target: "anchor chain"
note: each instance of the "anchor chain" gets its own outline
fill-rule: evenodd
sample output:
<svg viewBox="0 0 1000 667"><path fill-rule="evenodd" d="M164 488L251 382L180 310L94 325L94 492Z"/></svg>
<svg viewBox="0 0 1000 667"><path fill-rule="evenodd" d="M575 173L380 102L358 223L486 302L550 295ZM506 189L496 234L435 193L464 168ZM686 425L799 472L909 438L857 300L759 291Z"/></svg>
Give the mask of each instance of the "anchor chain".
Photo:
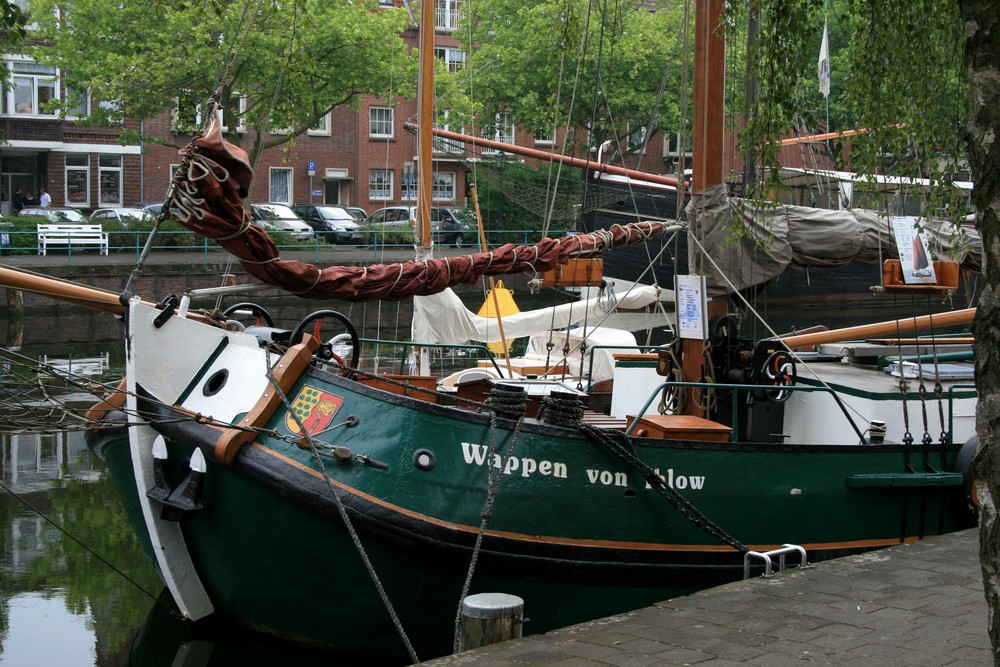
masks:
<svg viewBox="0 0 1000 667"><path fill-rule="evenodd" d="M580 423L579 430L641 474L648 484L660 495L666 499L673 509L705 533L720 540L742 553L746 553L749 549L709 519L689 501L672 488L649 466L636 456L628 436L621 434L616 434L626 442L618 442L607 432L591 425Z"/></svg>
<svg viewBox="0 0 1000 667"><path fill-rule="evenodd" d="M454 652L458 652L460 642L462 607L471 587L471 583L477 564L486 530L492 516L492 510L502 477L502 473L511 457L523 423L524 415L522 410L521 416L517 418L516 424L511 434L510 442L494 475L494 466L487 465L487 494L481 514L481 520L467 573L459 599L454 628ZM495 411L491 414L490 425L490 444L487 461L492 461L495 455L496 449L497 420L499 416Z"/></svg>

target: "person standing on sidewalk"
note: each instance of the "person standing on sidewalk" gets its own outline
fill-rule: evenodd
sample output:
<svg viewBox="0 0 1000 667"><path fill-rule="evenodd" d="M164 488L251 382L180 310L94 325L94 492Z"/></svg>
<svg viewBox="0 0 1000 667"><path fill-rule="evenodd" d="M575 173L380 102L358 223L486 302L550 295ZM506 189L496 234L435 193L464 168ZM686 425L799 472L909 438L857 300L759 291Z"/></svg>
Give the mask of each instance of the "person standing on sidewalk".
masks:
<svg viewBox="0 0 1000 667"><path fill-rule="evenodd" d="M39 206L42 208L48 208L51 204L51 197L44 186L39 191Z"/></svg>
<svg viewBox="0 0 1000 667"><path fill-rule="evenodd" d="M16 188L12 198L12 211L14 215L19 215L21 210L25 205L25 200L22 188Z"/></svg>

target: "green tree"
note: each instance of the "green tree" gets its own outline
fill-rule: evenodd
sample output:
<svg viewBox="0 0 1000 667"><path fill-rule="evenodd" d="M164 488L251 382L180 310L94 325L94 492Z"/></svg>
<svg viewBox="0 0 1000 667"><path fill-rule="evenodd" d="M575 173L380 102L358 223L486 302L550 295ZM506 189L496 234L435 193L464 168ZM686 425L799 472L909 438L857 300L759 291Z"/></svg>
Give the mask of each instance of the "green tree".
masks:
<svg viewBox="0 0 1000 667"><path fill-rule="evenodd" d="M476 47L463 74L469 79L468 86L486 125L497 111L510 112L516 125L550 135L557 127L574 130L577 144L587 145L587 128L595 128L593 146L611 138L613 152L626 156L641 146L642 130L652 122L652 132L678 129L678 92L681 73L679 42L683 13L681 5L656 3L655 11L637 10L633 4L571 0L494 0L474 5L466 23L472 25L471 41Z"/></svg>
<svg viewBox="0 0 1000 667"><path fill-rule="evenodd" d="M338 105L358 104L360 95L369 94L389 98L413 96L415 65L402 36L410 19L404 10L378 8L375 0L333 3L316 0L295 0L285 3L215 1L207 4L168 0L153 2L109 0L33 0L32 11L39 24L37 36L43 40L25 49L40 62L58 66L71 93L61 102L63 111L76 107L88 92L94 103L90 122L120 125L124 119L139 121L175 113L175 128L190 134L200 129L209 95L219 93L229 140L247 150L252 160L271 147L291 143ZM287 130L277 135L267 130Z"/></svg>

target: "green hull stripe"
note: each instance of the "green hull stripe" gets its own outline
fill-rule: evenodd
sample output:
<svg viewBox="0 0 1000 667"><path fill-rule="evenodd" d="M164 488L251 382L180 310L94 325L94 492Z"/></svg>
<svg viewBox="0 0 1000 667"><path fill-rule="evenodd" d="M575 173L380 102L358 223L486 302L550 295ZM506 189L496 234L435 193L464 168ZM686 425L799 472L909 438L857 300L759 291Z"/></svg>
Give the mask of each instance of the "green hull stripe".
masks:
<svg viewBox="0 0 1000 667"><path fill-rule="evenodd" d="M183 404L187 398L194 389L201 381L206 371L221 354L224 349L228 346L229 340L229 336L224 336L209 357L198 373L195 373L190 383L181 393L176 404L177 405Z"/></svg>
<svg viewBox="0 0 1000 667"><path fill-rule="evenodd" d="M847 477L847 486L855 488L882 487L893 487L902 488L960 486L964 483L961 473L874 473L872 474L855 474Z"/></svg>

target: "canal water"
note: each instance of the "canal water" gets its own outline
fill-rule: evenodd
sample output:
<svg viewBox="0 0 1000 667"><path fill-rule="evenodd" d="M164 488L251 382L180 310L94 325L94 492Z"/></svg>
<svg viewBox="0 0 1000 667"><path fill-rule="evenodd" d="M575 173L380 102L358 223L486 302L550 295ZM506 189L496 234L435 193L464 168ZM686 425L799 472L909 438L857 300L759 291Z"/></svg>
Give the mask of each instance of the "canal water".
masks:
<svg viewBox="0 0 1000 667"><path fill-rule="evenodd" d="M371 661L306 650L219 625L193 627L179 620L150 565L141 553L101 462L88 451L81 431L0 434L0 550L0 667L64 667L253 666L372 665ZM26 357L99 382L121 377L123 363L120 324L111 316L72 305L35 309L18 317L0 314L0 345ZM770 309L779 332L821 323L836 326L887 318L884 306L856 303L849 312L842 305L797 303ZM397 325L408 324L410 315L405 304L381 307L340 305L366 338L387 338ZM266 299L262 301L281 326L291 326L316 307L300 300ZM523 309L551 304L550 297L532 297L522 290L514 295ZM476 311L483 294L473 290L462 293L467 305ZM654 324L651 342L661 342L666 323Z"/></svg>

